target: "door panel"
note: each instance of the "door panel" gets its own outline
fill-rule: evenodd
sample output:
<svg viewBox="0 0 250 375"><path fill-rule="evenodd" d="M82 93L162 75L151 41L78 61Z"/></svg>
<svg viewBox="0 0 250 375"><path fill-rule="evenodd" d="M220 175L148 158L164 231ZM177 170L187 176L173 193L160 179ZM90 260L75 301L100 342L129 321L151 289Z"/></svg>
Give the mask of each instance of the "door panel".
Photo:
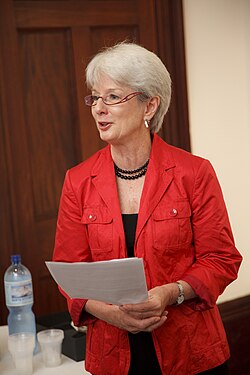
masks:
<svg viewBox="0 0 250 375"><path fill-rule="evenodd" d="M84 104L83 98L88 92L85 86L85 67L92 56L101 48L125 39L138 42L159 54L164 62L168 61L174 72L173 80L178 82L179 70L184 71L185 61L179 61L176 68L176 47L183 51L183 40L182 29L174 26L182 24L181 1L142 0L104 1L67 0L53 1L37 1L1 0L0 5L0 61L1 75L0 158L1 162L0 171L3 178L0 190L1 211L0 216L0 244L1 252L0 273L1 279L9 263L10 254L20 251L24 263L32 272L35 298L34 311L37 316L65 310L66 304L45 266L45 261L52 258L57 213L61 189L66 170L89 156L105 145L100 139L89 110ZM187 107L184 75L183 91L179 93L178 106L172 106L170 116L169 129L182 129L187 127ZM0 323L6 323L7 308L0 311ZM172 44L170 49L165 45L166 33ZM182 103L181 127L178 113ZM0 296L2 302L4 293L1 285ZM178 134L175 141L176 146L179 139Z"/></svg>
<svg viewBox="0 0 250 375"><path fill-rule="evenodd" d="M57 29L41 32L37 31L25 32L19 32L19 47L22 72L22 91L24 95L24 109L29 155L31 155L30 161L31 181L33 200L34 220L38 221L56 216L57 210L57 200L61 190L62 177L68 167L74 165L77 161L75 146L76 109L75 100L76 95L73 75L71 67L73 68L69 30L65 29Z"/></svg>

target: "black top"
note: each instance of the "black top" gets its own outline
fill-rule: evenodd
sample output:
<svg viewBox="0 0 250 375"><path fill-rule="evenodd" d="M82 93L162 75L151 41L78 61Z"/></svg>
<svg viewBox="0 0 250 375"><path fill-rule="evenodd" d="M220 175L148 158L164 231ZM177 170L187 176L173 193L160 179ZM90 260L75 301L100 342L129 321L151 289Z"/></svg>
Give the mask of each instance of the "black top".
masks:
<svg viewBox="0 0 250 375"><path fill-rule="evenodd" d="M124 228L125 236L127 251L127 256L130 257L134 257L134 246L136 230L138 215L139 214L122 214L123 224Z"/></svg>
<svg viewBox="0 0 250 375"><path fill-rule="evenodd" d="M130 369L128 375L162 375L162 374L155 351L155 350L151 333L145 332L140 332L136 334L128 333L130 346L131 358ZM134 247L135 237L137 222L138 214L122 214L123 223L125 235L127 249L127 253L128 257L134 257Z"/></svg>

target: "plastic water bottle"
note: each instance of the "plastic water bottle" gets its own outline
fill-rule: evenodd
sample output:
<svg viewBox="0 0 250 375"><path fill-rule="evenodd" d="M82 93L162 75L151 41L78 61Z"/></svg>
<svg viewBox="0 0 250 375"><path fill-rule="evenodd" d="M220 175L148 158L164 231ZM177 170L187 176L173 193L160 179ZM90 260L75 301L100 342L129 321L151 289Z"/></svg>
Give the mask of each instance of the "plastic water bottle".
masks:
<svg viewBox="0 0 250 375"><path fill-rule="evenodd" d="M6 271L4 276L4 280L6 304L9 311L8 320L8 327L9 335L11 334L23 332L29 332L34 333L36 340L36 329L35 318L34 314L32 310L33 302L33 294L32 279L30 271L21 263L21 255L12 255L11 260L12 264L10 266Z"/></svg>

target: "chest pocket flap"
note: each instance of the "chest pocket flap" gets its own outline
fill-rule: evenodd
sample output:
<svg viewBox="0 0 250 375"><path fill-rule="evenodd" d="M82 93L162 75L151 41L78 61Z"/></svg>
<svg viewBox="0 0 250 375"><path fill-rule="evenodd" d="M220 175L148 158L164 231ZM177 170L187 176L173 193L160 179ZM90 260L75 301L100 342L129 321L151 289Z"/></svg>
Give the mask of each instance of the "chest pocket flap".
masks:
<svg viewBox="0 0 250 375"><path fill-rule="evenodd" d="M161 202L155 210L152 216L153 220L153 237L154 247L158 249L165 251L170 248L177 248L181 249L185 245L190 244L192 240L191 213L191 209L188 200L183 200L181 201L169 201Z"/></svg>
<svg viewBox="0 0 250 375"><path fill-rule="evenodd" d="M87 232L89 244L92 255L93 260L107 260L108 254L112 250L113 238L113 220L111 215L106 206L93 206L91 207L84 207L81 222L87 226Z"/></svg>
<svg viewBox="0 0 250 375"><path fill-rule="evenodd" d="M84 207L83 211L83 215L81 221L84 224L108 224L112 222L113 220L111 215L106 206L95 206L93 207Z"/></svg>
<svg viewBox="0 0 250 375"><path fill-rule="evenodd" d="M186 200L184 201L176 201L165 203L161 205L161 204L156 208L153 214L153 219L157 221L166 220L179 219L183 218L187 218L191 216L191 209L188 201Z"/></svg>

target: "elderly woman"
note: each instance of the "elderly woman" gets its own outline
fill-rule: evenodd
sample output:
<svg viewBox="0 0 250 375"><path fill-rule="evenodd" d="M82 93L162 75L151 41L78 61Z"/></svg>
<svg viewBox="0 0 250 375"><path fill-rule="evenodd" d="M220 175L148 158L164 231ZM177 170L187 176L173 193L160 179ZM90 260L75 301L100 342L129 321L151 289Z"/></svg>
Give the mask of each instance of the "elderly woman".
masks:
<svg viewBox="0 0 250 375"><path fill-rule="evenodd" d="M85 367L92 375L159 375L225 374L229 351L226 337L216 304L216 300L230 282L236 279L241 257L235 246L222 193L214 171L209 161L167 144L157 135L169 106L171 94L171 81L167 69L155 54L136 44L122 43L99 52L90 62L86 70L87 84L92 93L85 98L86 105L90 107L101 139L109 145L67 172L61 197L54 253L54 261L76 262L80 261L91 262L136 256L143 258L148 291L148 300L140 304L118 306L92 300L67 298L70 313L76 326L88 325Z"/></svg>

